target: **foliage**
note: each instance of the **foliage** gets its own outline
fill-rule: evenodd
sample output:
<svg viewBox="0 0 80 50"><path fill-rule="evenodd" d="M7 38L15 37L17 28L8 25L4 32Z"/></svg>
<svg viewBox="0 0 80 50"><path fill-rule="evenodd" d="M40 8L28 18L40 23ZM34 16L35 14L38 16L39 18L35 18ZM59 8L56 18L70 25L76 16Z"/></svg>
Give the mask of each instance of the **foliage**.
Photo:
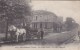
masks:
<svg viewBox="0 0 80 50"><path fill-rule="evenodd" d="M73 18L69 17L67 17L65 23L67 32L68 31L69 31L77 27L78 25Z"/></svg>
<svg viewBox="0 0 80 50"><path fill-rule="evenodd" d="M12 6L8 5L5 1L4 3L2 0L0 2L0 8L1 12L0 10L1 18L7 17L8 20L12 20L18 18L24 18L22 17L30 15L31 11L30 13L30 7L27 5L28 6L16 4Z"/></svg>
<svg viewBox="0 0 80 50"><path fill-rule="evenodd" d="M31 9L29 5L28 4L22 5L18 2L20 0L17 0L17 2L14 1L16 0L0 0L0 19L2 19L6 21L6 36L7 36L8 30L8 26L11 22L12 23L13 20L17 19L21 19L25 17L26 16L30 16L31 14ZM8 2L10 1L10 3ZM13 4L14 3L16 4ZM18 3L19 3L19 4L18 5ZM6 38L7 38L8 37L6 37Z"/></svg>

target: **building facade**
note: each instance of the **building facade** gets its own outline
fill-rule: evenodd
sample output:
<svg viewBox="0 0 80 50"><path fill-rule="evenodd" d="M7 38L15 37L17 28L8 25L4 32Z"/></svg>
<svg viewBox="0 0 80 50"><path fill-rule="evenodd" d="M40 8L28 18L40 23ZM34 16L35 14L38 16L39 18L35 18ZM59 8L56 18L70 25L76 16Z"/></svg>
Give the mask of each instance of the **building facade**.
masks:
<svg viewBox="0 0 80 50"><path fill-rule="evenodd" d="M42 10L38 10L33 12L33 17L31 25L32 28L39 29L47 30L48 31L49 30L51 32L58 30L57 28L63 20L55 15L54 13L48 11Z"/></svg>

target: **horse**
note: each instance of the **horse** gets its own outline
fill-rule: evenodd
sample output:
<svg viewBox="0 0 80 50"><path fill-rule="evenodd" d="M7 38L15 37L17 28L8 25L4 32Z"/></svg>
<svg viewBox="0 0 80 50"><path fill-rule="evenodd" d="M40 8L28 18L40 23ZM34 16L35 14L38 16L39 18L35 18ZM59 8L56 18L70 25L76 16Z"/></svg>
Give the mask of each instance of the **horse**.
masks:
<svg viewBox="0 0 80 50"><path fill-rule="evenodd" d="M15 39L16 28L17 29L14 25L12 25L8 27L8 32L10 36L9 37L11 38L8 38L12 41L16 40Z"/></svg>
<svg viewBox="0 0 80 50"><path fill-rule="evenodd" d="M13 37L16 37L16 42L19 42L19 40L23 39L21 40L25 41L26 39L26 30L23 28L17 28L17 27L13 25L12 24L9 28L10 35ZM13 39L14 38L12 38L12 39ZM20 39L20 38L21 38L21 39Z"/></svg>
<svg viewBox="0 0 80 50"><path fill-rule="evenodd" d="M16 35L16 41L19 42L17 41L21 40L19 37L23 38L22 39L22 41L25 41L26 39L26 30L23 28L17 28Z"/></svg>

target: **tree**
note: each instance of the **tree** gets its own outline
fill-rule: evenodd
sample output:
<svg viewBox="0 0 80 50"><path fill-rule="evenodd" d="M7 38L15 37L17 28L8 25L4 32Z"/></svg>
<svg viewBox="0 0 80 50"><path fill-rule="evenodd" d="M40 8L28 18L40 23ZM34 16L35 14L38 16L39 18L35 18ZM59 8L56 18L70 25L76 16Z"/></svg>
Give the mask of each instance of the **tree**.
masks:
<svg viewBox="0 0 80 50"><path fill-rule="evenodd" d="M0 11L1 9L0 14L0 18L1 18L6 20L6 38L7 40L8 29L8 25L15 19L21 19L25 17L26 16L32 15L31 14L31 9L29 5L25 5L15 4L10 5L9 3L5 2L9 0L0 0ZM13 3L13 1L15 1L15 0L10 0L12 1L11 3ZM19 3L19 2L18 1L18 3Z"/></svg>
<svg viewBox="0 0 80 50"><path fill-rule="evenodd" d="M69 17L67 17L65 23L67 31L69 31L73 29L77 26L77 24L73 18Z"/></svg>

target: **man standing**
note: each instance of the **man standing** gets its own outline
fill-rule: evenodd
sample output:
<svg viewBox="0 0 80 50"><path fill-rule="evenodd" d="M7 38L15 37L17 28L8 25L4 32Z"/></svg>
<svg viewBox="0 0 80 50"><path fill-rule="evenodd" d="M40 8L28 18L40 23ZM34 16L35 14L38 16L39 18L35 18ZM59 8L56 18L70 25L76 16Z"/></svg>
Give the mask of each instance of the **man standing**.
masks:
<svg viewBox="0 0 80 50"><path fill-rule="evenodd" d="M44 31L43 30L39 31L41 32L41 39L43 39L44 35Z"/></svg>
<svg viewBox="0 0 80 50"><path fill-rule="evenodd" d="M80 40L80 31L78 31L78 32L79 42Z"/></svg>

